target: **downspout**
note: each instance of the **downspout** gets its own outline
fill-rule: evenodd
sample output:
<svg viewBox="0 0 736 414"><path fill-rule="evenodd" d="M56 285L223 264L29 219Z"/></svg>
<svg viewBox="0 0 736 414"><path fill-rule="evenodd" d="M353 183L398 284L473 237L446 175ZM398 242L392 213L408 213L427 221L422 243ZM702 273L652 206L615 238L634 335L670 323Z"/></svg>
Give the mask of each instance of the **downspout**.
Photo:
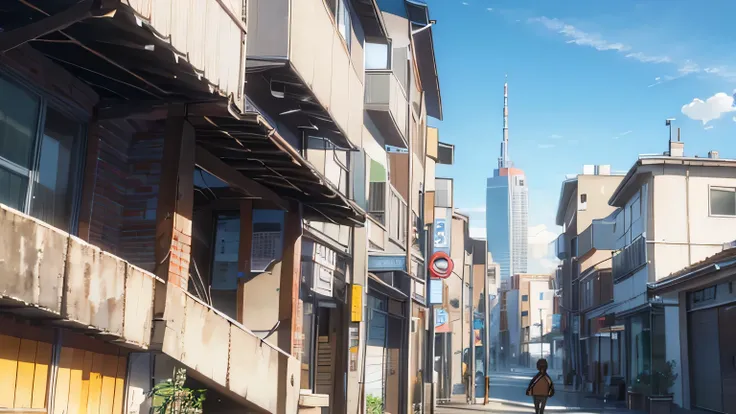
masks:
<svg viewBox="0 0 736 414"><path fill-rule="evenodd" d="M689 193L689 184L690 172L688 167L686 170L686 189L685 187L686 195L686 222L687 236L687 240L688 252L687 250L688 258L688 265L692 265L691 254L691 237L690 214L690 210L689 206L690 202Z"/></svg>

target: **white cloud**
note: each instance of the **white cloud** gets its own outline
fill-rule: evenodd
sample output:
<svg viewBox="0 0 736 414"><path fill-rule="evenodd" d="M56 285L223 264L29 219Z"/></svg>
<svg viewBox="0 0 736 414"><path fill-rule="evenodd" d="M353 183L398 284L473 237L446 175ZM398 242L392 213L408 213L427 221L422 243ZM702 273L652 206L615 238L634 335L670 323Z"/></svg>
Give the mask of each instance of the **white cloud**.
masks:
<svg viewBox="0 0 736 414"><path fill-rule="evenodd" d="M549 136L549 138L554 139L558 139L562 138L562 136L557 134L553 134Z"/></svg>
<svg viewBox="0 0 736 414"><path fill-rule="evenodd" d="M736 111L736 107L734 107L734 97L722 92L714 95L704 101L698 98L693 99L693 101L683 106L681 110L683 114L694 120L701 121L704 125L713 120L720 118L722 114Z"/></svg>
<svg viewBox="0 0 736 414"><path fill-rule="evenodd" d="M542 224L534 226L528 228L528 247L530 268L529 271L534 272L539 272L543 273L552 271L557 267L557 263L551 255L550 244L556 239L558 235L548 230L546 225Z"/></svg>
<svg viewBox="0 0 736 414"><path fill-rule="evenodd" d="M493 8L490 8L490 7L486 9L487 11L492 12L493 10Z"/></svg>
<svg viewBox="0 0 736 414"><path fill-rule="evenodd" d="M634 131L631 130L630 130L623 132L618 135L622 136L625 136L630 134Z"/></svg>
<svg viewBox="0 0 736 414"><path fill-rule="evenodd" d="M486 228L476 227L470 227L469 230L469 234L471 238L485 239L486 237Z"/></svg>
<svg viewBox="0 0 736 414"><path fill-rule="evenodd" d="M568 38L567 43L574 44L581 46L588 46L600 51L607 51L611 50L619 52L626 52L630 50L631 46L616 42L610 42L604 39L600 35L585 32L556 18L551 18L543 17L531 18L528 22L541 24L548 29L556 32Z"/></svg>
<svg viewBox="0 0 736 414"><path fill-rule="evenodd" d="M462 5L467 6L470 4L467 2L462 2Z"/></svg>
<svg viewBox="0 0 736 414"><path fill-rule="evenodd" d="M483 213L487 210L485 206L478 206L478 207L458 208L457 210L463 213Z"/></svg>
<svg viewBox="0 0 736 414"><path fill-rule="evenodd" d="M657 64L666 63L671 63L672 59L668 56L654 56L645 54L641 52L637 52L633 53L629 53L624 57L637 60L643 63L653 63Z"/></svg>
<svg viewBox="0 0 736 414"><path fill-rule="evenodd" d="M714 128L714 126L712 125L708 125L704 127L704 130L710 130Z"/></svg>
<svg viewBox="0 0 736 414"><path fill-rule="evenodd" d="M732 119L735 123L736 121L736 117L735 115Z"/></svg>
<svg viewBox="0 0 736 414"><path fill-rule="evenodd" d="M547 149L555 147L555 145L553 144L538 144L538 148L541 149Z"/></svg>

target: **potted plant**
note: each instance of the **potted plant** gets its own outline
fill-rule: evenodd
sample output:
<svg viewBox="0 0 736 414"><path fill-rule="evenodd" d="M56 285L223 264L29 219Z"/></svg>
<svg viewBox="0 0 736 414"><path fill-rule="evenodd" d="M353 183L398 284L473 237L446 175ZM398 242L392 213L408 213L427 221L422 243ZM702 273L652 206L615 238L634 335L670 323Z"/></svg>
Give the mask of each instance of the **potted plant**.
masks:
<svg viewBox="0 0 736 414"><path fill-rule="evenodd" d="M637 377L633 384L627 389L627 408L631 410L647 410L647 399L650 389L650 375L646 372L642 372Z"/></svg>
<svg viewBox="0 0 736 414"><path fill-rule="evenodd" d="M662 370L655 372L652 378L652 394L649 396L650 414L670 414L672 405L673 397L669 390L674 384L679 375L674 372L676 367L676 361L667 361Z"/></svg>

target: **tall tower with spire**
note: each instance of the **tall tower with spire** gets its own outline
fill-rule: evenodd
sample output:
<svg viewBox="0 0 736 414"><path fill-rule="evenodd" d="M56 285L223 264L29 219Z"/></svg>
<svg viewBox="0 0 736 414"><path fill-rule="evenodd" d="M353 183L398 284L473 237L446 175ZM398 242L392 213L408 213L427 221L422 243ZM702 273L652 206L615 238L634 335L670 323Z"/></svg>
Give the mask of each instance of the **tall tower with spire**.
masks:
<svg viewBox="0 0 736 414"><path fill-rule="evenodd" d="M508 83L505 79L504 86L503 117L503 132L500 155L498 159L498 168L494 170L493 176L487 179L486 198L486 228L488 248L495 262L499 264L501 272L501 281L506 280L515 274L527 272L528 238L528 189L524 171L514 167L509 155L508 93Z"/></svg>
<svg viewBox="0 0 736 414"><path fill-rule="evenodd" d="M507 168L511 167L508 152L508 83L506 78L504 83L503 114L503 136L501 146L501 152L498 164L499 169L503 168Z"/></svg>

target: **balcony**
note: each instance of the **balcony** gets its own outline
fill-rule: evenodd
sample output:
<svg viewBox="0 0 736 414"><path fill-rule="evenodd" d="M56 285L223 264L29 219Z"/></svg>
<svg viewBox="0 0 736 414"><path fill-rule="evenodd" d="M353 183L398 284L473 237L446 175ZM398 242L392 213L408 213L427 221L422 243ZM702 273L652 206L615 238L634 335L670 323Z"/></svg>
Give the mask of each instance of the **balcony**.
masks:
<svg viewBox="0 0 736 414"><path fill-rule="evenodd" d="M26 1L5 1L0 12L0 25L6 35L21 27L27 30L28 35L0 41L6 46L7 41L16 44L26 43L73 74L83 79L104 99L106 105L117 104L131 106L131 102L159 102L166 99L186 101L208 101L214 97L230 98L238 108L243 109L244 101L243 85L245 80L246 32L244 9L244 0L207 0L179 2L167 1L142 0L81 2L76 0L30 0ZM8 53L24 55L28 49L14 48ZM54 21L58 23L55 27L48 24ZM76 10L76 16L68 14Z"/></svg>
<svg viewBox="0 0 736 414"><path fill-rule="evenodd" d="M365 93L365 108L368 114L382 135L386 140L386 144L401 148L408 148L406 133L408 115L408 102L404 88L391 70L384 71L372 71L366 72Z"/></svg>
<svg viewBox="0 0 736 414"><path fill-rule="evenodd" d="M152 306L155 288L163 286L163 282L155 276L85 242L35 219L0 204L0 304L2 310L24 318L51 321L56 324L75 328L93 336L140 350L146 350L150 347L153 313Z"/></svg>
<svg viewBox="0 0 736 414"><path fill-rule="evenodd" d="M644 237L639 237L613 257L613 262L612 267L614 282L617 282L629 276L647 263L646 252L646 241Z"/></svg>
<svg viewBox="0 0 736 414"><path fill-rule="evenodd" d="M3 312L47 324L71 328L105 341L139 351L161 351L187 366L192 376L201 379L218 391L232 396L242 404L261 412L277 412L277 403L285 408L282 412L297 412L300 364L298 360L259 338L246 328L179 288L113 255L44 223L0 204L0 306ZM279 367L286 367L286 375L279 376Z"/></svg>
<svg viewBox="0 0 736 414"><path fill-rule="evenodd" d="M613 222L605 222L601 220L593 220L592 224L585 229L578 237L578 256L583 257L590 252L601 250L615 250L615 241L613 228L614 224Z"/></svg>
<svg viewBox="0 0 736 414"><path fill-rule="evenodd" d="M363 120L364 86L362 80L362 63L360 68L354 67L351 56L363 55L360 42L354 41L352 34L345 39L335 23L332 12L323 0L248 0L249 24L247 67L247 93L257 106L269 114L280 114L278 121L292 132L293 137L287 137L293 146L298 147L301 130L319 131L321 136L344 148L359 146L362 132Z"/></svg>
<svg viewBox="0 0 736 414"><path fill-rule="evenodd" d="M555 254L558 259L564 260L570 257L570 244L565 233L559 235L555 242Z"/></svg>
<svg viewBox="0 0 736 414"><path fill-rule="evenodd" d="M162 318L158 319L154 326L153 336L156 348L203 376L220 391L244 399L245 404L261 412L275 413L280 412L293 413L297 411L299 397L301 364L298 360L260 338L237 322L202 302L187 292L173 285L167 285L165 293L165 310ZM286 375L279 376L280 366L286 366ZM279 409L282 402L284 410Z"/></svg>

